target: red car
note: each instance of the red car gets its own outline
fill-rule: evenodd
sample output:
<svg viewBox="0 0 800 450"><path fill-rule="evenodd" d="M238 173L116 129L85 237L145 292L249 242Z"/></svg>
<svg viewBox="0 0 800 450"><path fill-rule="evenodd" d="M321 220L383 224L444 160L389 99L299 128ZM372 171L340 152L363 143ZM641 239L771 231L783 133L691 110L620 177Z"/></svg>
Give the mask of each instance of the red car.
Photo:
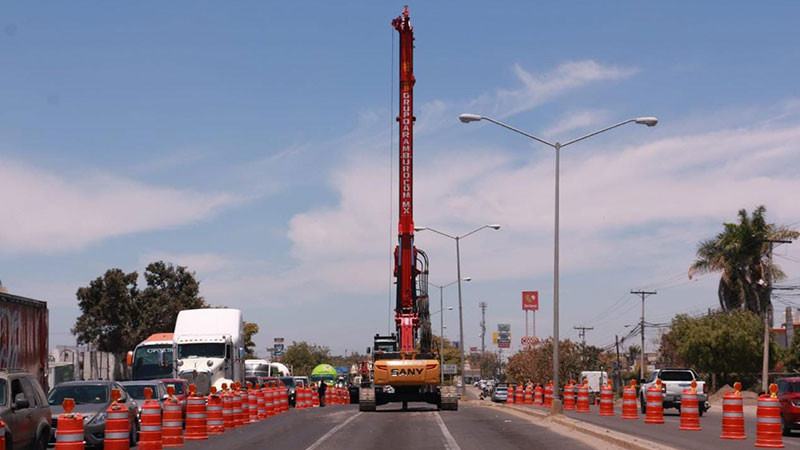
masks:
<svg viewBox="0 0 800 450"><path fill-rule="evenodd" d="M777 384L779 389L777 394L781 405L781 416L783 435L788 436L794 428L800 428L800 377L791 377L789 378L782 378L777 380Z"/></svg>
<svg viewBox="0 0 800 450"><path fill-rule="evenodd" d="M172 384L175 388L175 396L181 402L182 410L184 421L186 416L187 399L189 392L189 385L187 380L181 379L161 379L157 380L163 383L168 386Z"/></svg>

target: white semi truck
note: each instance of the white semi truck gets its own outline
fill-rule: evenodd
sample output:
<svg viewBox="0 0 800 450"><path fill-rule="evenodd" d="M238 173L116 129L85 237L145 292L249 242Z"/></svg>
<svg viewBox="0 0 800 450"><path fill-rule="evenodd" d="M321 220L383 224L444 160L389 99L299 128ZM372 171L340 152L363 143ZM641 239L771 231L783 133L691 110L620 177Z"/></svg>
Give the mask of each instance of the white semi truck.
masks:
<svg viewBox="0 0 800 450"><path fill-rule="evenodd" d="M208 395L211 385L220 390L223 383L242 382L245 376L244 359L244 339L242 315L241 311L236 309L208 309L184 310L179 313L174 332L174 340L175 376L195 384L200 395Z"/></svg>

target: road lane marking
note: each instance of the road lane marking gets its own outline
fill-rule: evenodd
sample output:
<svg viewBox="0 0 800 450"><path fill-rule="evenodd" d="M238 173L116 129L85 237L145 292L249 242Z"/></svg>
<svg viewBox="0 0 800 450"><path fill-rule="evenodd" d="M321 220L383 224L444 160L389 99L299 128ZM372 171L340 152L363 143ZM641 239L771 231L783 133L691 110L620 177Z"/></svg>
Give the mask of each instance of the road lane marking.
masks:
<svg viewBox="0 0 800 450"><path fill-rule="evenodd" d="M461 450L459 446L447 428L442 419L438 411L435 414L436 421L443 435L444 441L444 450Z"/></svg>
<svg viewBox="0 0 800 450"><path fill-rule="evenodd" d="M362 412L358 412L358 413L352 416L340 424L336 426L330 430L305 450L314 450L318 448L323 442L329 438L334 434L353 420L362 414Z"/></svg>

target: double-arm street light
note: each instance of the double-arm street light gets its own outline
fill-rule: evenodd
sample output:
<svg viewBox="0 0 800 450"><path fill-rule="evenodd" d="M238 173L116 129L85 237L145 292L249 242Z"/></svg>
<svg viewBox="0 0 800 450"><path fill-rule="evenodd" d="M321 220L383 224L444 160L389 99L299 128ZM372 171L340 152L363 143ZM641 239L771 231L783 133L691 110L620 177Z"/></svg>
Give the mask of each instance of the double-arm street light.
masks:
<svg viewBox="0 0 800 450"><path fill-rule="evenodd" d="M439 351L440 359L440 377L442 384L444 380L443 367L443 344L444 336L443 313L440 317L440 353ZM441 312L445 309L443 305L443 290L447 287L451 286L454 284L458 283L459 279L450 283L443 285L439 285L429 282L428 284L435 287L439 288L440 292L440 310L436 312L431 314L432 315ZM468 282L471 281L471 277L466 277L461 280ZM452 307L448 307L447 310L452 310Z"/></svg>
<svg viewBox="0 0 800 450"><path fill-rule="evenodd" d="M658 123L658 119L654 117L642 117L629 119L563 143L558 142L552 143L489 117L475 114L463 114L458 117L461 122L466 123L485 120L525 136L536 141L549 146L555 150L555 198L554 237L554 278L553 317L553 379L556 392L558 392L559 380L559 249L559 189L560 167L560 149L572 144L596 135L630 123L640 124L652 127ZM561 401L555 393L551 410L555 413L561 412Z"/></svg>
<svg viewBox="0 0 800 450"><path fill-rule="evenodd" d="M465 376L464 372L465 364L465 360L463 326L463 316L462 293L461 283L462 279L460 269L460 248L459 246L460 240L480 231L488 228L496 230L500 230L500 225L496 224L491 224L480 227L461 236L455 236L427 227L415 227L414 230L418 232L427 230L448 238L455 240L456 244L457 260L457 274L459 313L459 333L460 367L462 379L461 393L463 398L465 394Z"/></svg>

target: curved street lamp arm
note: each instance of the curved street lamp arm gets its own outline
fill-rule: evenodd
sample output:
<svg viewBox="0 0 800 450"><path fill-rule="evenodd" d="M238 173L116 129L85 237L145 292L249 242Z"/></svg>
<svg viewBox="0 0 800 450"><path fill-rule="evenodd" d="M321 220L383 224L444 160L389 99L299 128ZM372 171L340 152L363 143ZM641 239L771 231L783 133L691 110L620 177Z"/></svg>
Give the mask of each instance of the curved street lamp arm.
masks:
<svg viewBox="0 0 800 450"><path fill-rule="evenodd" d="M491 122L508 129L512 131L516 132L530 138L554 148L555 148L555 144L549 142L545 140L513 127L504 123L491 118L485 116L481 116L482 119Z"/></svg>
<svg viewBox="0 0 800 450"><path fill-rule="evenodd" d="M569 141L562 144L559 146L563 147L580 141L596 135L610 130L632 122L636 122L636 119L630 119L625 121L621 122L591 133Z"/></svg>
<svg viewBox="0 0 800 450"><path fill-rule="evenodd" d="M462 239L467 237L468 236L473 234L486 228L490 228L490 226L489 225L485 225L483 226L478 228L470 232L458 237L457 239Z"/></svg>
<svg viewBox="0 0 800 450"><path fill-rule="evenodd" d="M435 233L449 238L454 240L459 239L455 236L452 236L448 234L429 227L425 227L425 230L430 231Z"/></svg>

